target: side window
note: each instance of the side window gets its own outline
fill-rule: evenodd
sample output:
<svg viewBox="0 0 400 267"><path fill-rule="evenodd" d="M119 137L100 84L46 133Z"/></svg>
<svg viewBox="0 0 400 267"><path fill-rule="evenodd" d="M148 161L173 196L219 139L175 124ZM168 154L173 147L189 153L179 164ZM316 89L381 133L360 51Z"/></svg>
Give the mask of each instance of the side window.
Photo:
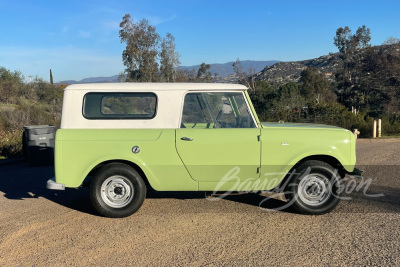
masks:
<svg viewBox="0 0 400 267"><path fill-rule="evenodd" d="M83 111L84 116L88 119L150 119L155 117L157 100L156 95L152 93L89 93L85 95Z"/></svg>
<svg viewBox="0 0 400 267"><path fill-rule="evenodd" d="M184 105L181 128L256 128L256 127L244 97L242 93L220 92L210 93L191 93L186 95Z"/></svg>
<svg viewBox="0 0 400 267"><path fill-rule="evenodd" d="M237 128L237 121L235 115L236 115L234 111L233 106L229 98L229 93L205 93L206 97L210 106L211 111L213 116L216 121L218 128Z"/></svg>
<svg viewBox="0 0 400 267"><path fill-rule="evenodd" d="M185 96L182 118L181 128L213 128L214 126L213 122L210 116L209 110L208 110L204 101L204 96L200 93L190 93Z"/></svg>
<svg viewBox="0 0 400 267"><path fill-rule="evenodd" d="M244 94L236 94L232 96L232 100L235 104L237 106L238 112L238 116L240 121L238 126L240 126L237 128L256 128L256 126L252 117L251 113L243 95Z"/></svg>

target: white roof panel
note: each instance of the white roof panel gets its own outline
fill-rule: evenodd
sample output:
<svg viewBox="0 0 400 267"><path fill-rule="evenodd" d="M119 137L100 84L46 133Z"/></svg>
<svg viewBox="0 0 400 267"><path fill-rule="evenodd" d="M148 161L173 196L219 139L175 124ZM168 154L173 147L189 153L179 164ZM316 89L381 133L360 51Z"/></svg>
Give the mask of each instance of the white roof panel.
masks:
<svg viewBox="0 0 400 267"><path fill-rule="evenodd" d="M84 84L76 84L70 85L64 90L82 90L111 91L115 90L140 91L148 91L171 90L182 90L186 91L207 90L234 90L242 91L248 89L243 85L238 84L216 83L86 83Z"/></svg>

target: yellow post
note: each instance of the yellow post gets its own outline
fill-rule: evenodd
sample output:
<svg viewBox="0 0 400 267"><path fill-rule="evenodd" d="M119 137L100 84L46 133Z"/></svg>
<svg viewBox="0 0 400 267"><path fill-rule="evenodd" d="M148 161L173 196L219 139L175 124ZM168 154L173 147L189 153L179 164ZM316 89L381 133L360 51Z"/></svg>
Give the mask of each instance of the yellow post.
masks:
<svg viewBox="0 0 400 267"><path fill-rule="evenodd" d="M359 134L360 134L360 130L359 132L358 129L354 129L354 133L355 139L357 139Z"/></svg>
<svg viewBox="0 0 400 267"><path fill-rule="evenodd" d="M382 128L381 119L379 119L378 122L378 135L379 139L381 136L381 132Z"/></svg>
<svg viewBox="0 0 400 267"><path fill-rule="evenodd" d="M378 121L374 120L373 129L373 138L376 138L376 130L377 122Z"/></svg>

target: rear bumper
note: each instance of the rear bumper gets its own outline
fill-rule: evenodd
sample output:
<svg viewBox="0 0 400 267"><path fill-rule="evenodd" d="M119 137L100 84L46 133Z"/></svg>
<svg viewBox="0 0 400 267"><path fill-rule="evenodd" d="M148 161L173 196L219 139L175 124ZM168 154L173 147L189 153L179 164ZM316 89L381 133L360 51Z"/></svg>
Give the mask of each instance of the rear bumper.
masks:
<svg viewBox="0 0 400 267"><path fill-rule="evenodd" d="M48 189L55 190L65 190L65 185L63 184L57 183L55 182L55 178L52 178L48 180L46 184L46 188Z"/></svg>
<svg viewBox="0 0 400 267"><path fill-rule="evenodd" d="M362 169L354 168L353 172L348 173L349 175L357 177L362 177L363 170Z"/></svg>

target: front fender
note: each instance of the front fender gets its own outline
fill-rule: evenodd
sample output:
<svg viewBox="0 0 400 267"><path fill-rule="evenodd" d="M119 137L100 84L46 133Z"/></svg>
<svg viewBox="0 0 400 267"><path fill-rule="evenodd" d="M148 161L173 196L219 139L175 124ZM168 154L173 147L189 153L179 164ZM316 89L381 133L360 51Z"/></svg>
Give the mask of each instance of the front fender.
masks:
<svg viewBox="0 0 400 267"><path fill-rule="evenodd" d="M261 169L261 173L259 181L255 185L256 189L270 190L277 186L291 169L299 162L308 157L328 156L336 159L343 167L348 172L352 172L355 164L355 151L354 138L349 131L338 129L319 129L295 127L269 127L262 130L261 140L262 146Z"/></svg>

